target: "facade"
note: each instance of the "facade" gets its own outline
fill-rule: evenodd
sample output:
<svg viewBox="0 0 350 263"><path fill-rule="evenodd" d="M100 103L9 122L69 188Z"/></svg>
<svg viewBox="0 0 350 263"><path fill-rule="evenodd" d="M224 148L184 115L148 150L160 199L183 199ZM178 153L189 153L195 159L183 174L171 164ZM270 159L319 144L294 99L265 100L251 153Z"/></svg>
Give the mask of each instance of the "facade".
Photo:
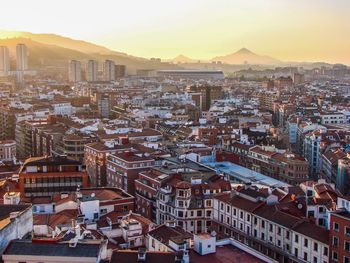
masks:
<svg viewBox="0 0 350 263"><path fill-rule="evenodd" d="M207 232L211 226L211 221L213 210L213 195L231 189L230 183L224 179L216 175L210 176L194 176L190 179L191 174L185 174L182 179L181 176L176 176L166 183L158 190L156 206L156 221L158 225L170 220L174 222L178 226L189 232L194 234Z"/></svg>
<svg viewBox="0 0 350 263"><path fill-rule="evenodd" d="M321 124L325 125L338 124L342 124L346 123L345 117L343 113L341 112L329 112L325 113L321 113Z"/></svg>
<svg viewBox="0 0 350 263"><path fill-rule="evenodd" d="M17 44L16 49L16 65L17 71L24 71L28 70L28 61L27 46L24 44Z"/></svg>
<svg viewBox="0 0 350 263"><path fill-rule="evenodd" d="M106 60L103 65L103 73L104 81L114 81L115 79L115 65L114 61L110 60Z"/></svg>
<svg viewBox="0 0 350 263"><path fill-rule="evenodd" d="M338 160L337 167L336 182L335 182L337 190L344 195L349 195L350 193L350 166L349 159L347 158L342 159Z"/></svg>
<svg viewBox="0 0 350 263"><path fill-rule="evenodd" d="M133 195L135 194L135 188L134 183L135 179L137 179L140 172L145 171L149 169L155 165L155 161L152 157L140 156L135 153L131 151L124 151L126 152L112 154L107 157L107 185L116 187L120 188L129 193Z"/></svg>
<svg viewBox="0 0 350 263"><path fill-rule="evenodd" d="M7 76L9 71L10 71L10 64L9 49L5 46L0 46L0 75Z"/></svg>
<svg viewBox="0 0 350 263"><path fill-rule="evenodd" d="M103 118L108 118L110 114L111 105L110 104L110 98L108 94L101 94L103 95L99 96L97 103L99 115Z"/></svg>
<svg viewBox="0 0 350 263"><path fill-rule="evenodd" d="M94 82L98 81L98 62L95 60L89 60L87 65L86 74L86 80L89 82Z"/></svg>
<svg viewBox="0 0 350 263"><path fill-rule="evenodd" d="M61 193L74 192L80 187L88 187L88 177L86 172L82 168L82 163L74 160L71 160L65 157L34 157L26 160L20 169L19 174L19 186L21 195L26 197L37 196L50 196Z"/></svg>
<svg viewBox="0 0 350 263"><path fill-rule="evenodd" d="M219 237L230 237L258 251L279 262L328 262L329 258L328 231L292 214L278 205L277 196L264 194L244 187L241 191L235 191L231 193L223 193L215 197L213 207L213 229L217 232Z"/></svg>
<svg viewBox="0 0 350 263"><path fill-rule="evenodd" d="M346 263L350 262L350 204L350 200L347 198L338 198L338 211L331 213L330 218L330 227L329 225L330 233L330 248L331 246L330 261L328 262L335 263L340 263L338 262Z"/></svg>
<svg viewBox="0 0 350 263"><path fill-rule="evenodd" d="M126 65L115 65L115 75L116 79L125 77L126 75Z"/></svg>
<svg viewBox="0 0 350 263"><path fill-rule="evenodd" d="M30 205L6 204L2 205L1 203L0 208L0 256L4 250L11 240L20 239L26 235L32 232L33 228L33 221L32 206Z"/></svg>
<svg viewBox="0 0 350 263"><path fill-rule="evenodd" d="M78 82L82 81L82 71L81 62L76 60L71 60L69 63L68 78L70 82Z"/></svg>
<svg viewBox="0 0 350 263"><path fill-rule="evenodd" d="M0 141L0 161L13 161L16 157L16 141L12 140L6 140L4 141Z"/></svg>
<svg viewBox="0 0 350 263"><path fill-rule="evenodd" d="M57 103L52 105L53 110L53 114L55 115L66 116L71 116L73 113L73 108L71 104L72 103Z"/></svg>

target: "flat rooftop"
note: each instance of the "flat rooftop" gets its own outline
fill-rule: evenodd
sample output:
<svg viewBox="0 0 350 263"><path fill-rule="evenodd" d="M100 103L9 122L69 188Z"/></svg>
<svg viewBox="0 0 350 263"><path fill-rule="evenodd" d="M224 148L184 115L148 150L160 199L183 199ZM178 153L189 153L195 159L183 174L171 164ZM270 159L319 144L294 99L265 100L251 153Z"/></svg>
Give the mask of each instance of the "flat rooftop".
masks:
<svg viewBox="0 0 350 263"><path fill-rule="evenodd" d="M190 254L190 261L196 263L251 263L261 263L265 262L231 245L224 245L226 246L221 246L216 248L216 253L204 255L202 256L192 250Z"/></svg>
<svg viewBox="0 0 350 263"><path fill-rule="evenodd" d="M252 183L257 183L262 185L280 187L287 187L291 185L275 179L270 177L254 171L239 165L230 162L224 161L226 162L212 162L203 164L215 170L220 173L228 174L232 179L233 181L237 181L245 183L254 182Z"/></svg>

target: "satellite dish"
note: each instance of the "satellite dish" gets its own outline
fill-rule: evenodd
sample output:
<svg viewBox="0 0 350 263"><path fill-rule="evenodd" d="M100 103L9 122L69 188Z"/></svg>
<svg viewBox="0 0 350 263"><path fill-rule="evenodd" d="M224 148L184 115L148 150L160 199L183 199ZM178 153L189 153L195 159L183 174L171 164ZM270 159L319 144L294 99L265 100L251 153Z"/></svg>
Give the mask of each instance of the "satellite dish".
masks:
<svg viewBox="0 0 350 263"><path fill-rule="evenodd" d="M299 203L297 206L298 209L302 209L303 207L303 205Z"/></svg>

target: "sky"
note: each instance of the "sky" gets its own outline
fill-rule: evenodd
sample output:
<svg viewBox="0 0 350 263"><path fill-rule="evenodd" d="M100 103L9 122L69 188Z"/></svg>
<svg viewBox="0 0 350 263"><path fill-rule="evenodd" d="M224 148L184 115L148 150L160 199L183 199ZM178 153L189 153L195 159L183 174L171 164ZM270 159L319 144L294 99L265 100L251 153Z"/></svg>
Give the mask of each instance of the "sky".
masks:
<svg viewBox="0 0 350 263"><path fill-rule="evenodd" d="M321 61L350 64L350 0L126 0L2 0L0 6L0 30L26 31L36 33L54 33L103 45L109 48L136 56L170 58L181 54L198 59L208 59L221 55L232 53L244 47L262 55L268 55L286 61Z"/></svg>

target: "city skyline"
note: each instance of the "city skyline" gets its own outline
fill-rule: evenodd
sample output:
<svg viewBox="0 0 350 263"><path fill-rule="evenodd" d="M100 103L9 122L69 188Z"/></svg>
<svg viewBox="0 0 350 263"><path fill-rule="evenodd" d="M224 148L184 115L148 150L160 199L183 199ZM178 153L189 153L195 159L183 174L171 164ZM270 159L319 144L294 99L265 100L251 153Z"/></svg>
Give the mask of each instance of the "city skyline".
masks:
<svg viewBox="0 0 350 263"><path fill-rule="evenodd" d="M259 0L249 1L200 1L179 1L173 3L156 0L147 3L135 0L125 3L118 1L109 1L105 0L98 6L82 1L55 3L38 0L30 3L23 1L8 1L2 6L3 12L3 18L0 23L0 30L25 31L36 33L53 33L87 41L102 45L117 51L125 52L131 55L143 57L159 57L165 59L172 58L182 54L195 59L210 59L214 57L229 54L244 47L262 55L267 55L285 61L326 61L324 62L350 64L350 27L347 21L347 14L350 9L350 2L342 0L330 1L323 0L319 1L263 1ZM10 19L14 12L23 19ZM75 12L82 7L85 12ZM24 6L19 11L18 5Z"/></svg>

